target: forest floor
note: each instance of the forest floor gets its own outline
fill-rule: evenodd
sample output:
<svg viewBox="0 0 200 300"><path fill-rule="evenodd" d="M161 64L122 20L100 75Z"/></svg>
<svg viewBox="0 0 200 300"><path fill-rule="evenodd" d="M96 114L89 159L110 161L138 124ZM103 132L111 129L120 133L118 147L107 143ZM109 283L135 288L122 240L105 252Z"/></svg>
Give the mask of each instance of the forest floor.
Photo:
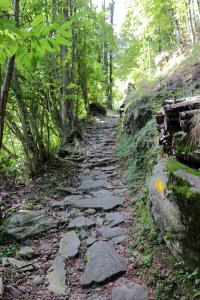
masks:
<svg viewBox="0 0 200 300"><path fill-rule="evenodd" d="M5 287L4 300L12 300L48 300L52 299L87 300L129 299L141 300L154 299L153 291L146 288L140 278L134 270L135 266L129 250L132 236L132 230L135 222L126 186L122 182L122 171L115 155L116 140L118 124L118 117L107 117L88 123L85 128L85 134L87 142L84 148L85 159L81 162L53 162L46 171L44 176L39 177L36 182L30 182L29 185L16 187L16 185L10 186L4 192L4 196L7 200L7 213L17 221L10 225L17 236L27 237L21 241L0 248L0 255L2 259L1 270L5 279ZM13 254L17 254L14 262L9 259ZM32 213L27 218L27 210ZM22 208L26 212L19 212Z"/></svg>

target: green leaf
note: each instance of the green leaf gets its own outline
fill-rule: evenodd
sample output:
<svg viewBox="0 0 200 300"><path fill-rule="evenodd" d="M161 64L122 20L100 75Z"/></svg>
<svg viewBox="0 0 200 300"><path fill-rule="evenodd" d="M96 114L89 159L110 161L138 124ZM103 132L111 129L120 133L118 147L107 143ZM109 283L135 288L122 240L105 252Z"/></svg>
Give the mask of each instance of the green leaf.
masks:
<svg viewBox="0 0 200 300"><path fill-rule="evenodd" d="M44 18L44 16L43 15L39 15L35 18L34 19L31 24L32 24L32 27L36 27L38 25L43 22Z"/></svg>
<svg viewBox="0 0 200 300"><path fill-rule="evenodd" d="M36 68L38 63L37 58L32 52L31 60L31 64L34 70Z"/></svg>
<svg viewBox="0 0 200 300"><path fill-rule="evenodd" d="M9 10L10 6L10 1L8 0L0 0L0 9L1 11L5 11Z"/></svg>
<svg viewBox="0 0 200 300"><path fill-rule="evenodd" d="M62 45L69 46L70 44L70 42L66 39L60 36L55 36L54 40L59 44Z"/></svg>
<svg viewBox="0 0 200 300"><path fill-rule="evenodd" d="M11 33L18 37L23 39L24 37L24 31L23 33L20 29L19 30L16 26L14 21L9 19L2 19L4 20L0 20L0 26L1 26L6 29Z"/></svg>

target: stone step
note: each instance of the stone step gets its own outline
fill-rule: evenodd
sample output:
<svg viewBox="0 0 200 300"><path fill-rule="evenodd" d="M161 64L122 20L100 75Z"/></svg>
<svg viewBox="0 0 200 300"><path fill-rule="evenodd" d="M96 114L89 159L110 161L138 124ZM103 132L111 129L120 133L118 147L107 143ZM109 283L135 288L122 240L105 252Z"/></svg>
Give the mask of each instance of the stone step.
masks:
<svg viewBox="0 0 200 300"><path fill-rule="evenodd" d="M123 258L114 248L111 243L107 242L100 241L95 243L88 249L86 254L87 260L87 264L84 273L81 278L80 282L82 286L88 286L95 283L99 284L105 282L110 279L114 276L121 274L127 271L128 263L127 259Z"/></svg>

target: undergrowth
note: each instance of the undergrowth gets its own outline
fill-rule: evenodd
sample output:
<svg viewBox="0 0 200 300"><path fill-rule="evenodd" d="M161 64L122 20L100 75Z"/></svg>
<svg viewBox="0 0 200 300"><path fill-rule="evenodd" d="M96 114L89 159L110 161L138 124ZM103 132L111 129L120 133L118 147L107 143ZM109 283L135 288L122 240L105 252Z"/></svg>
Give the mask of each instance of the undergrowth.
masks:
<svg viewBox="0 0 200 300"><path fill-rule="evenodd" d="M156 125L154 120L150 120L142 129L133 136L129 136L122 134L119 138L119 143L117 148L116 153L120 161L123 161L123 166L125 170L124 182L129 185L129 187L132 193L136 194L140 191L145 187L145 181L150 174L157 158L159 147L158 149L156 141L157 139L157 134Z"/></svg>

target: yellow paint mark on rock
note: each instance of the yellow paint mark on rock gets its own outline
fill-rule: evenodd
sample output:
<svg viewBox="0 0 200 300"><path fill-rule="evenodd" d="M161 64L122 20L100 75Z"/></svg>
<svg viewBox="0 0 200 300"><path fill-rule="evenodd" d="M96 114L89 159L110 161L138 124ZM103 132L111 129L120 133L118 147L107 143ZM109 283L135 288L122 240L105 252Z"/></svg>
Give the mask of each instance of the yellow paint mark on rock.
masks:
<svg viewBox="0 0 200 300"><path fill-rule="evenodd" d="M157 191L157 192L162 193L163 193L166 188L166 184L159 178L158 178L155 183L155 187Z"/></svg>

